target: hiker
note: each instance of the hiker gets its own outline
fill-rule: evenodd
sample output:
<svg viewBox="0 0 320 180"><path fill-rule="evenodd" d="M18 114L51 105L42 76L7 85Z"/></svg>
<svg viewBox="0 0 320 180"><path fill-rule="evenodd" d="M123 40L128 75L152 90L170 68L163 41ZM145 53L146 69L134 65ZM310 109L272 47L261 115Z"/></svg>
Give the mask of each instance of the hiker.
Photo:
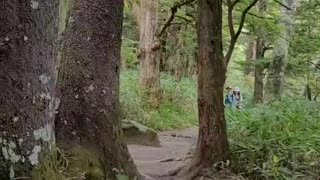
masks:
<svg viewBox="0 0 320 180"><path fill-rule="evenodd" d="M225 97L225 106L232 108L236 107L235 106L235 97L233 92L233 88L229 86L226 88L227 92L227 93Z"/></svg>
<svg viewBox="0 0 320 180"><path fill-rule="evenodd" d="M233 93L233 94L235 101L235 107L238 109L242 109L243 98L241 92L240 93L240 88L236 87L235 86Z"/></svg>

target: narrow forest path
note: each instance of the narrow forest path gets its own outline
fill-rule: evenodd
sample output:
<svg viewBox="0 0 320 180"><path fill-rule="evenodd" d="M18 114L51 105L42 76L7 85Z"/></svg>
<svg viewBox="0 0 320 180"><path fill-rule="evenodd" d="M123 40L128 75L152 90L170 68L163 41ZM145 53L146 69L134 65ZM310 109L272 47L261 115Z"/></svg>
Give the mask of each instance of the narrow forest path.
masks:
<svg viewBox="0 0 320 180"><path fill-rule="evenodd" d="M182 130L159 133L159 138L161 143L161 147L155 147L136 145L128 145L129 151L132 157L140 172L145 175L152 177L155 179L167 179L165 178L158 178L161 176L166 174L171 171L176 169L182 166L188 162L197 142L197 136L198 128L191 128Z"/></svg>

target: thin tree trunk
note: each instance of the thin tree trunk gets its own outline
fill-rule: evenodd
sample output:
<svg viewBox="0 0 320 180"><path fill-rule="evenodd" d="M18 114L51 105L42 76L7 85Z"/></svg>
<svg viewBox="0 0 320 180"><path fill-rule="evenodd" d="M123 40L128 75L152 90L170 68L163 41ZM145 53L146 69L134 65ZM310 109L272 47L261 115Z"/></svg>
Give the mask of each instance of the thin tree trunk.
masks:
<svg viewBox="0 0 320 180"><path fill-rule="evenodd" d="M288 51L289 41L292 34L294 16L298 0L283 0L283 4L284 4L293 10L289 10L285 7L281 7L282 14L280 24L279 24L282 29L281 37L279 37L275 44L274 49L274 55L273 60L269 68L269 73L266 86L266 93L269 99L273 98L280 99L282 95L284 88L286 68L287 67Z"/></svg>
<svg viewBox="0 0 320 180"><path fill-rule="evenodd" d="M167 38L168 38L168 34L166 32L163 36L161 51L160 58L160 64L159 66L160 72L167 72L168 70L166 64L167 59L168 61L167 48L166 50L166 45L168 41Z"/></svg>
<svg viewBox="0 0 320 180"><path fill-rule="evenodd" d="M259 63L256 63L254 74L255 74L254 94L254 101L257 103L262 103L264 99L264 92L263 94L264 86L264 72L263 72L265 68L263 64L258 61L260 61L264 59L265 45L265 37L267 32L266 32L265 28L260 26L258 28L255 51L255 60ZM267 9L267 4L266 0L261 0L256 4L259 14L259 16L264 17Z"/></svg>
<svg viewBox="0 0 320 180"><path fill-rule="evenodd" d="M252 38L248 44L246 56L246 63L245 70L244 74L246 75L250 75L254 74L255 69L253 63L254 65L254 61L258 58L256 56L257 46L256 42L257 42L255 38Z"/></svg>
<svg viewBox="0 0 320 180"><path fill-rule="evenodd" d="M117 179L116 174L124 174L128 176L132 179L138 175L137 171L122 137L121 122L119 118L119 84L120 56L122 21L123 5L123 1L115 0L98 0L93 2L85 0L72 0L68 19L68 25L64 35L64 42L58 82L61 98L61 102L56 120L56 136L58 145L63 149L71 153L70 163L68 171L73 175L78 175L84 172L87 178L98 179Z"/></svg>
<svg viewBox="0 0 320 180"><path fill-rule="evenodd" d="M255 67L255 75L254 94L254 101L257 103L262 103L264 98L264 92L263 94L264 86L264 67L262 64L258 64L257 62L257 65ZM263 60L264 56L264 49L265 43L264 41L260 36L256 41L257 46L256 51L257 57L256 61Z"/></svg>
<svg viewBox="0 0 320 180"><path fill-rule="evenodd" d="M149 96L151 103L157 103L160 95L160 56L161 50L160 52L161 46L160 41L156 38L156 33L158 26L158 0L140 0L141 9L140 7L141 12L140 29L140 47L138 56L140 61L140 83L142 87L147 93Z"/></svg>
<svg viewBox="0 0 320 180"><path fill-rule="evenodd" d="M193 56L191 58L195 59L193 60L191 66L190 64L189 76L193 79L198 79L196 78L199 73L199 69L198 66L199 68L198 60L199 62L198 57L199 59L198 53L199 52L195 51Z"/></svg>
<svg viewBox="0 0 320 180"><path fill-rule="evenodd" d="M54 106L55 64L56 50L54 44L58 30L57 26L58 6L57 0L37 1L2 0L0 4L0 90L0 145L1 149L0 162L0 179L4 180L25 177L31 179L32 170L46 158L51 149L54 144L54 132L53 128L54 112L53 114Z"/></svg>
<svg viewBox="0 0 320 180"><path fill-rule="evenodd" d="M182 49L184 44L183 42L183 38L179 37L181 38L178 38L176 46L177 46L177 48L175 52L174 62L175 66L174 71L175 71L174 73L175 81L180 82L183 74L183 70L184 66L183 67L184 61L184 57L182 53Z"/></svg>
<svg viewBox="0 0 320 180"><path fill-rule="evenodd" d="M309 82L306 86L306 96L310 102L311 100L312 102L312 91L310 87Z"/></svg>
<svg viewBox="0 0 320 180"><path fill-rule="evenodd" d="M179 175L185 175L180 179L191 179L195 176L199 169L212 167L215 163L223 161L224 162L230 159L229 147L227 139L226 122L224 113L223 96L223 89L226 77L226 65L223 58L222 37L222 0L199 0L198 3L198 27L199 63L198 88L199 127L198 147L196 154L190 167L185 168Z"/></svg>

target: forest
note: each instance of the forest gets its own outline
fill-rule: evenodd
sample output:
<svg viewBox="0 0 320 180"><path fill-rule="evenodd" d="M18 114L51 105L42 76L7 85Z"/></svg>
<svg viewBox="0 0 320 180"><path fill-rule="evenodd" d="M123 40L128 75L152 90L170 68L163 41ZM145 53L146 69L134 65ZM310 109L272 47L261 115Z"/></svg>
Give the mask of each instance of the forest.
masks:
<svg viewBox="0 0 320 180"><path fill-rule="evenodd" d="M320 0L23 0L0 0L0 180L183 180L318 180L320 176Z"/></svg>

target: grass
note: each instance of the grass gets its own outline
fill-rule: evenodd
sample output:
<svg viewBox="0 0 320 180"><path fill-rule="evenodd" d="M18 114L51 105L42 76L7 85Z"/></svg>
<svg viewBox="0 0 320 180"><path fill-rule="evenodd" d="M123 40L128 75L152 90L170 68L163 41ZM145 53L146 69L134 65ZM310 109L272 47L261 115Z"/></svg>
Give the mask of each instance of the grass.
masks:
<svg viewBox="0 0 320 180"><path fill-rule="evenodd" d="M263 105L251 108L241 112L229 111L227 113L228 121L229 138L234 159L234 167L237 172L242 173L250 179L274 179L283 180L288 179L292 180L297 179L320 179L320 136L319 132L320 128L320 104L303 100L291 99L287 99L282 102L276 102L269 105Z"/></svg>
<svg viewBox="0 0 320 180"><path fill-rule="evenodd" d="M143 95L140 91L139 84L139 71L132 69L127 69L121 73L121 78L120 91L121 115L122 119L132 120L137 121L149 127L159 130L168 130L180 128L185 128L193 126L197 123L197 108L196 104L197 100L196 85L193 80L186 78L182 78L181 82L175 82L171 76L163 73L161 77L162 95L162 99L158 109L152 109L145 103Z"/></svg>

